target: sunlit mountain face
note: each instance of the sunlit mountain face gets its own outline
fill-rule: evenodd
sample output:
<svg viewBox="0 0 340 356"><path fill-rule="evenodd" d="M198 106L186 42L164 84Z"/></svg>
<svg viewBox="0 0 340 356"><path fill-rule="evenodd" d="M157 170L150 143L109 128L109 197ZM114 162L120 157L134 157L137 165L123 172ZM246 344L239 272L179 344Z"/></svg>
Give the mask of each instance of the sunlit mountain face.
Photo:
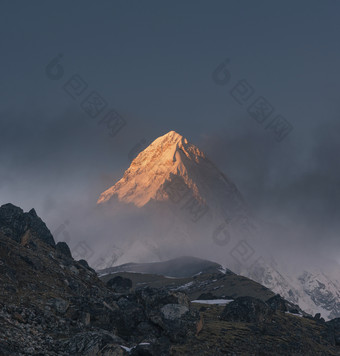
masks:
<svg viewBox="0 0 340 356"><path fill-rule="evenodd" d="M133 204L139 207L144 206L152 201L160 201L179 200L188 192L199 204L209 206L210 200L216 200L217 196L216 191L221 193L217 202L226 213L234 214L239 213L246 213L245 205L242 198L235 185L221 172L214 165L199 149L182 136L174 131L171 131L165 135L158 138L135 158L121 180L112 187L102 193L98 200L98 205L110 201L112 197L117 197L119 201Z"/></svg>
<svg viewBox="0 0 340 356"><path fill-rule="evenodd" d="M130 207L134 214L131 218L131 222L138 225L138 238L134 240L135 246L139 244L152 245L167 258L178 257L178 253L197 254L199 248L203 247L202 254L208 253L211 257L217 248L230 240L232 234L241 238L241 233L248 236L256 232L256 222L252 217L243 198L234 183L211 162L201 150L175 131L171 131L155 140L133 160L130 166L119 181L100 195L97 203L99 208L106 213L112 211L112 216L119 214L119 206L123 210ZM215 259L225 258L224 250L219 256L215 255ZM228 225L228 231L222 231L224 226ZM143 258L143 253L139 250L139 258Z"/></svg>

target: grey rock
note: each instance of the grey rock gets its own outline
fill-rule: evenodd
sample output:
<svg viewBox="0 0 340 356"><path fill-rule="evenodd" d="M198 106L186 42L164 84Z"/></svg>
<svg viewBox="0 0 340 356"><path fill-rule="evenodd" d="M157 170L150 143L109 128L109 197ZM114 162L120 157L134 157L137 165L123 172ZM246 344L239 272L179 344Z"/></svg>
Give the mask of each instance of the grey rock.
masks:
<svg viewBox="0 0 340 356"><path fill-rule="evenodd" d="M264 302L258 299L251 297L238 297L232 303L227 304L220 317L222 320L234 322L246 322L250 323L255 322L262 322L268 319L273 313L273 309Z"/></svg>
<svg viewBox="0 0 340 356"><path fill-rule="evenodd" d="M132 281L130 279L121 277L122 276L117 276L113 278L112 278L106 283L107 287L113 289L115 292L119 293L123 292L122 293L126 292L131 289L132 285Z"/></svg>
<svg viewBox="0 0 340 356"><path fill-rule="evenodd" d="M163 316L165 319L174 320L180 318L186 313L189 311L189 308L183 305L177 304L167 304L161 308L161 312Z"/></svg>
<svg viewBox="0 0 340 356"><path fill-rule="evenodd" d="M56 245L56 251L63 255L64 256L72 259L72 255L69 247L66 242L58 242Z"/></svg>
<svg viewBox="0 0 340 356"><path fill-rule="evenodd" d="M287 308L286 301L278 294L273 297L269 298L266 302L272 309L276 311L278 310L284 312L288 311L287 310Z"/></svg>
<svg viewBox="0 0 340 356"><path fill-rule="evenodd" d="M85 268L93 273L96 273L95 270L91 268L88 264L86 260L82 259L78 261L79 264Z"/></svg>
<svg viewBox="0 0 340 356"><path fill-rule="evenodd" d="M111 344L116 344L118 345L123 342L123 340L111 333L101 330L103 331L96 331L82 332L77 334L65 342L61 343L62 347L61 348L68 352L69 355L75 355L94 356L98 354L106 345Z"/></svg>
<svg viewBox="0 0 340 356"><path fill-rule="evenodd" d="M34 236L49 245L53 247L55 246L55 242L51 233L44 222L38 217L34 209L30 210L28 213L24 213L22 209L11 204L5 204L0 207L0 231L6 236L10 237L17 242L21 242L21 239L28 230L30 230Z"/></svg>

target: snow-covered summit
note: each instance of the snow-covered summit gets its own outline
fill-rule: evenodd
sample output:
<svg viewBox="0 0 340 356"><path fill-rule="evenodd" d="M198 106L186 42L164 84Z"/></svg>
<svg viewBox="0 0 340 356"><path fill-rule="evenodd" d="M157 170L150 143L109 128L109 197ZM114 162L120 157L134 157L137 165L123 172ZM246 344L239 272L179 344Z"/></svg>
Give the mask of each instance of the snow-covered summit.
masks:
<svg viewBox="0 0 340 356"><path fill-rule="evenodd" d="M189 142L186 138L174 131L171 131L155 140L133 160L130 166L119 181L100 195L97 203L100 204L107 202L113 197L117 197L119 201L132 204L141 207L152 201L166 201L170 199L169 192L166 188L168 183L173 181L179 178L184 184L185 189L190 190L192 196L203 204L211 205L218 210L224 213L233 210L239 209L243 210L243 200L235 185L213 164L199 148Z"/></svg>

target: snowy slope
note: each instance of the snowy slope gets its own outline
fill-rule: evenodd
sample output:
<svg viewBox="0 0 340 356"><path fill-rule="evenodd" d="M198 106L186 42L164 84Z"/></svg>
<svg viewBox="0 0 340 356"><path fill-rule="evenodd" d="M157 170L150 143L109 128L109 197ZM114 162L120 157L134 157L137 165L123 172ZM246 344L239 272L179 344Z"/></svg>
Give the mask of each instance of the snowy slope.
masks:
<svg viewBox="0 0 340 356"><path fill-rule="evenodd" d="M251 270L245 270L240 273L262 284L291 302L300 306L306 312L312 314L320 313L323 318L329 320L340 316L340 282L329 277L323 272L317 270L298 272L294 275L288 274L283 272L283 268L278 272L279 266L268 265L260 266Z"/></svg>
<svg viewBox="0 0 340 356"><path fill-rule="evenodd" d="M322 315L329 319L340 317L340 285L339 281L332 279L325 274L319 271L315 272L309 272L305 271L302 275L299 276L298 280L305 294L309 296Z"/></svg>

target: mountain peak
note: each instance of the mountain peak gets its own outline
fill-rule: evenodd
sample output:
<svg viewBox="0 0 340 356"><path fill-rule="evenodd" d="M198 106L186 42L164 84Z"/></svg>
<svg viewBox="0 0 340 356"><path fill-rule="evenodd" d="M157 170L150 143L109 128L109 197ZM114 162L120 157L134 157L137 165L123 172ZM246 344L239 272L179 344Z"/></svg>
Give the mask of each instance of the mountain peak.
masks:
<svg viewBox="0 0 340 356"><path fill-rule="evenodd" d="M187 151L195 147L194 151L199 151L197 147L189 143L188 140L178 133L174 131L169 131L169 132L161 136L156 139L143 151L149 155L153 150L158 153L167 151L169 156L170 153L173 154L178 150ZM161 154L158 158L167 159L167 155ZM144 160L145 158L146 154L142 154Z"/></svg>
<svg viewBox="0 0 340 356"><path fill-rule="evenodd" d="M186 138L174 131L171 131L166 134L157 138L143 151L135 158L121 180L112 187L102 193L98 200L98 204L103 203L111 199L114 195L118 196L118 199L125 202L130 202L138 206L142 206L148 203L151 199L158 200L166 200L166 195L162 189L163 184L167 181L171 180L171 176L175 175L183 177L187 184L190 185L188 181L193 165L198 165L204 161L207 161L204 154L194 145L188 142Z"/></svg>
<svg viewBox="0 0 340 356"><path fill-rule="evenodd" d="M235 186L205 155L199 148L189 142L186 138L174 131L171 131L157 138L133 160L130 166L119 181L100 195L97 204L102 204L116 198L123 203L131 203L138 207L142 207L152 201L167 201L172 200L171 193L167 188L173 183L181 192L185 191L201 205L216 206L222 215L232 210L243 209L244 205L243 199ZM181 187L177 187L179 182Z"/></svg>
<svg viewBox="0 0 340 356"><path fill-rule="evenodd" d="M158 138L161 139L165 139L172 140L176 141L182 139L183 137L182 135L173 130L170 131L164 135Z"/></svg>
<svg viewBox="0 0 340 356"><path fill-rule="evenodd" d="M186 145L188 144L188 140L180 134L175 131L172 130L165 134L166 135L161 136L154 141L153 144L157 145L161 144L165 142L174 144L175 145L179 143L183 144L181 145Z"/></svg>

